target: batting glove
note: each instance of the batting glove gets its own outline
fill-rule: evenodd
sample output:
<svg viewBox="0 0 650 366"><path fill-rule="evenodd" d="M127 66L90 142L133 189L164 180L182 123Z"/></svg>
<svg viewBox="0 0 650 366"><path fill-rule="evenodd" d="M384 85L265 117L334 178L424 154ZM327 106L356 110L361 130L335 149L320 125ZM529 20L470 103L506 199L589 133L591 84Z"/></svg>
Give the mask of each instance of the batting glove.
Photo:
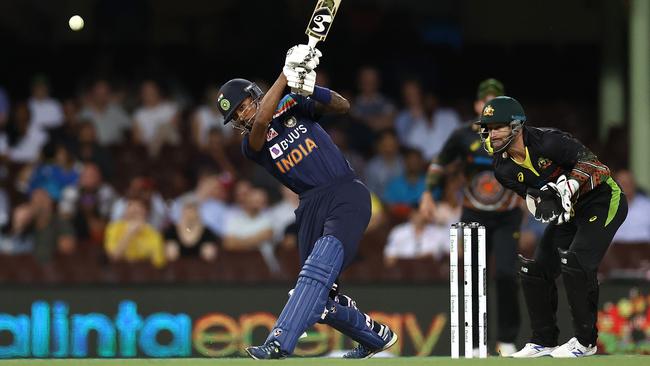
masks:
<svg viewBox="0 0 650 366"><path fill-rule="evenodd" d="M285 60L285 66L294 67L301 67L305 68L310 71L314 70L319 64L319 59L323 54L317 49L304 44L300 44L293 47L288 50Z"/></svg>
<svg viewBox="0 0 650 366"><path fill-rule="evenodd" d="M286 66L283 68L283 72L287 79L287 85L291 88L292 92L301 95L308 96L313 93L316 81L316 72L312 70L309 70L303 67L292 67Z"/></svg>

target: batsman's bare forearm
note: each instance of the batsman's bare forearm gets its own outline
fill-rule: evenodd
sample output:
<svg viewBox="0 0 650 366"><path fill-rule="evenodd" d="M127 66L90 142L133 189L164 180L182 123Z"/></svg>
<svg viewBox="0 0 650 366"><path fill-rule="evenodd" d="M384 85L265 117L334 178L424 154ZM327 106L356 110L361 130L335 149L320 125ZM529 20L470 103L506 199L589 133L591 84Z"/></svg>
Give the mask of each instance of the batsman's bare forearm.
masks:
<svg viewBox="0 0 650 366"><path fill-rule="evenodd" d="M263 146L265 141L266 131L281 98L287 85L287 80L284 74L282 72L267 93L263 97L261 102L253 124L252 130L249 137L249 146L256 151L260 151Z"/></svg>
<svg viewBox="0 0 650 366"><path fill-rule="evenodd" d="M349 101L338 93L330 89L331 96L331 100L329 104L317 103L317 110L322 114L344 114L348 113L350 109L350 105Z"/></svg>

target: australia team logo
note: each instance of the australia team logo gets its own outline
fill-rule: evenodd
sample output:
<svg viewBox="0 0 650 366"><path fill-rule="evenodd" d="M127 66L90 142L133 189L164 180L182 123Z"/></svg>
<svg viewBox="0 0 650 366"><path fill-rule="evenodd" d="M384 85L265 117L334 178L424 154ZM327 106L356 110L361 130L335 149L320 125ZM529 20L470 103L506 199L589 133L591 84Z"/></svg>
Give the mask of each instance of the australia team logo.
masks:
<svg viewBox="0 0 650 366"><path fill-rule="evenodd" d="M538 160L538 167L541 169L545 169L552 164L552 161L549 159L542 157L541 156Z"/></svg>

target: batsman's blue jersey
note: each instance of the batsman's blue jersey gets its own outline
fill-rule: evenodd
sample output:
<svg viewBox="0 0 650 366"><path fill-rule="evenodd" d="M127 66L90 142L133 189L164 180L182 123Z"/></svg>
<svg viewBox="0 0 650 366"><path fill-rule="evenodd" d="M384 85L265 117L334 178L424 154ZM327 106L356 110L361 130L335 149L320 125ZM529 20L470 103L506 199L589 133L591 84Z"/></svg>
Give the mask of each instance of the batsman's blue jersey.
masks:
<svg viewBox="0 0 650 366"><path fill-rule="evenodd" d="M315 102L309 98L295 94L288 94L280 101L267 131L266 140L261 150L257 152L250 148L248 136L243 139L242 148L244 155L262 166L286 186L296 193L301 194L311 189L345 179L355 179L355 173L341 152L321 126L315 120Z"/></svg>

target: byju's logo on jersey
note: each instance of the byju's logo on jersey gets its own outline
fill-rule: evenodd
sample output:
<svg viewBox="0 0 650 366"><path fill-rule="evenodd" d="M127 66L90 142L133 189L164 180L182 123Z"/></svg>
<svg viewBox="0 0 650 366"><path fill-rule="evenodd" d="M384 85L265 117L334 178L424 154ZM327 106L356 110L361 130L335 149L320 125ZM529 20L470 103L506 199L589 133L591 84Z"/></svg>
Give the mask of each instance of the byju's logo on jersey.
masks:
<svg viewBox="0 0 650 366"><path fill-rule="evenodd" d="M283 151L280 147L278 143L275 144L269 148L269 152L270 152L272 158L275 159L283 155Z"/></svg>
<svg viewBox="0 0 650 366"><path fill-rule="evenodd" d="M283 151L287 150L292 146L300 139L301 135L307 133L307 128L302 124L290 131L287 137L278 142L280 146Z"/></svg>

